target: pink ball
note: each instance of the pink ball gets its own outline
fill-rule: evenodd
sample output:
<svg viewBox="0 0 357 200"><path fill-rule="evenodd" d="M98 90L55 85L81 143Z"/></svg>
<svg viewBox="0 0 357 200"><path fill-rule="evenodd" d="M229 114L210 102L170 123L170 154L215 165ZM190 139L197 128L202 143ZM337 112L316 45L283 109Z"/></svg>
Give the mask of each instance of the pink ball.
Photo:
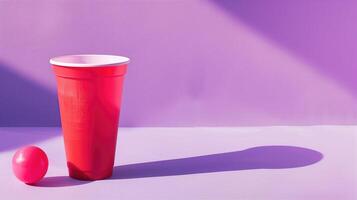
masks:
<svg viewBox="0 0 357 200"><path fill-rule="evenodd" d="M14 155L12 161L12 168L15 175L19 180L27 184L33 184L37 182L43 178L47 171L48 167L48 160L47 156L45 152L39 148L35 146L29 146L19 149Z"/></svg>

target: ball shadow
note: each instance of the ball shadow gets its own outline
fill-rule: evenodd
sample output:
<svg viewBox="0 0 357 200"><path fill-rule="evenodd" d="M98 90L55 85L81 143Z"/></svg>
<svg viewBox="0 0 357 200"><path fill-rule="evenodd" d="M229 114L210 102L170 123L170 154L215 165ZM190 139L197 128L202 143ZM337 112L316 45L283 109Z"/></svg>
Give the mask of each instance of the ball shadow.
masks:
<svg viewBox="0 0 357 200"><path fill-rule="evenodd" d="M65 187L81 185L90 183L90 181L82 181L70 178L69 176L54 176L52 177L45 177L44 179L37 183L30 186L41 187Z"/></svg>

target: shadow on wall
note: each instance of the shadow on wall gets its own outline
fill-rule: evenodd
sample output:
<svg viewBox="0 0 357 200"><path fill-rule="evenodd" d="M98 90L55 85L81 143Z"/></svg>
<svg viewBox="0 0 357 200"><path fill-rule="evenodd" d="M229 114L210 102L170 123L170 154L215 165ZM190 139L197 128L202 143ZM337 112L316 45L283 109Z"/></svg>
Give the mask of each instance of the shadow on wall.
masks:
<svg viewBox="0 0 357 200"><path fill-rule="evenodd" d="M59 114L57 102L57 95L45 89L33 82L9 70L10 67L0 62L0 78L1 82L0 89L0 127L5 126L9 127L14 126L59 126L60 124ZM30 129L23 130L20 128L2 128L0 132L0 151L8 150L54 137L59 135L59 132L53 133L53 130L49 131L42 129ZM37 133L29 135L32 131Z"/></svg>
<svg viewBox="0 0 357 200"><path fill-rule="evenodd" d="M42 141L58 136L60 136L61 129L56 129L45 127L37 128L33 128L29 129L29 128L14 127L10 127L6 128L2 127L0 130L0 152L12 150L20 147L28 145L32 145L37 142Z"/></svg>
<svg viewBox="0 0 357 200"><path fill-rule="evenodd" d="M24 78L9 70L11 68L0 62L0 78L1 82L0 89L0 126L39 126L37 125L46 126L60 126L60 118L57 100L57 95L35 83Z"/></svg>
<svg viewBox="0 0 357 200"><path fill-rule="evenodd" d="M135 3L124 1L105 1L90 3L83 1L70 2L54 1L37 1L19 7L17 1L7 1L0 9L1 38L1 58L17 65L7 67L15 69L45 84L52 84L47 59L52 56L79 53L103 53L125 55L132 58L125 84L120 125L125 126L245 126L335 124L355 124L357 109L356 97L357 81L354 68L357 64L356 47L357 24L350 19L357 18L356 1L313 1L303 0L294 2L278 0L265 1L221 0L205 1L162 1ZM55 95L11 73L4 68L0 72L1 92L7 95L0 100L0 125L12 126L37 124L43 126L58 123L58 114ZM15 84L19 88L17 93L4 86L8 84ZM15 11L23 15L12 15ZM14 32L19 33L18 37L14 37ZM50 19L46 17L50 14L54 16ZM22 54L21 59L14 56ZM143 26L131 26L139 23ZM91 13L94 8L97 14Z"/></svg>
<svg viewBox="0 0 357 200"><path fill-rule="evenodd" d="M245 23L249 26L281 45L296 55L301 57L308 61L313 63L314 68L319 71L338 82L343 86L349 89L355 95L357 95L357 80L355 77L355 67L357 64L357 56L355 56L357 51L356 39L357 31L357 26L354 20L357 18L357 1L350 0L342 1L313 1L305 0L292 2L283 0L263 1L248 1L212 0L213 4L221 8L234 18Z"/></svg>

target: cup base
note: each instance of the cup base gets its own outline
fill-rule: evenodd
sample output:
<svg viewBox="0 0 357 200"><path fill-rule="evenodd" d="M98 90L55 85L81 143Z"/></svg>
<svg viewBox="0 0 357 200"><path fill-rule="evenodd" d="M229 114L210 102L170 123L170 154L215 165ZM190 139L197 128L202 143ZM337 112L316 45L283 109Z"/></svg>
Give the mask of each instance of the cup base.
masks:
<svg viewBox="0 0 357 200"><path fill-rule="evenodd" d="M78 180L89 181L101 180L106 179L111 177L112 175L113 170L101 171L102 172L94 171L96 172L88 171L81 171L77 170L69 169L69 175L70 177Z"/></svg>

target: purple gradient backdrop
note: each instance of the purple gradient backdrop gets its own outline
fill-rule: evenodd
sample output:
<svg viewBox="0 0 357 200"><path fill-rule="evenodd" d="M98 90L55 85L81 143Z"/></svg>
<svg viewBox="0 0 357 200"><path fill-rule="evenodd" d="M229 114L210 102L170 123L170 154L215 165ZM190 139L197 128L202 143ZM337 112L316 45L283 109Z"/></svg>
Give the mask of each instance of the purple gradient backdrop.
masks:
<svg viewBox="0 0 357 200"><path fill-rule="evenodd" d="M357 81L355 77L357 61L357 25L354 21L357 17L357 2L352 0L340 1L304 1L289 2L281 0L263 1L230 1L222 0L200 1L115 1L53 0L21 1L1 0L0 8L0 126L59 126L59 118L54 77L48 63L50 57L66 54L89 53L120 54L132 58L125 85L121 122L121 126L219 126L329 124L354 124L357 120Z"/></svg>

